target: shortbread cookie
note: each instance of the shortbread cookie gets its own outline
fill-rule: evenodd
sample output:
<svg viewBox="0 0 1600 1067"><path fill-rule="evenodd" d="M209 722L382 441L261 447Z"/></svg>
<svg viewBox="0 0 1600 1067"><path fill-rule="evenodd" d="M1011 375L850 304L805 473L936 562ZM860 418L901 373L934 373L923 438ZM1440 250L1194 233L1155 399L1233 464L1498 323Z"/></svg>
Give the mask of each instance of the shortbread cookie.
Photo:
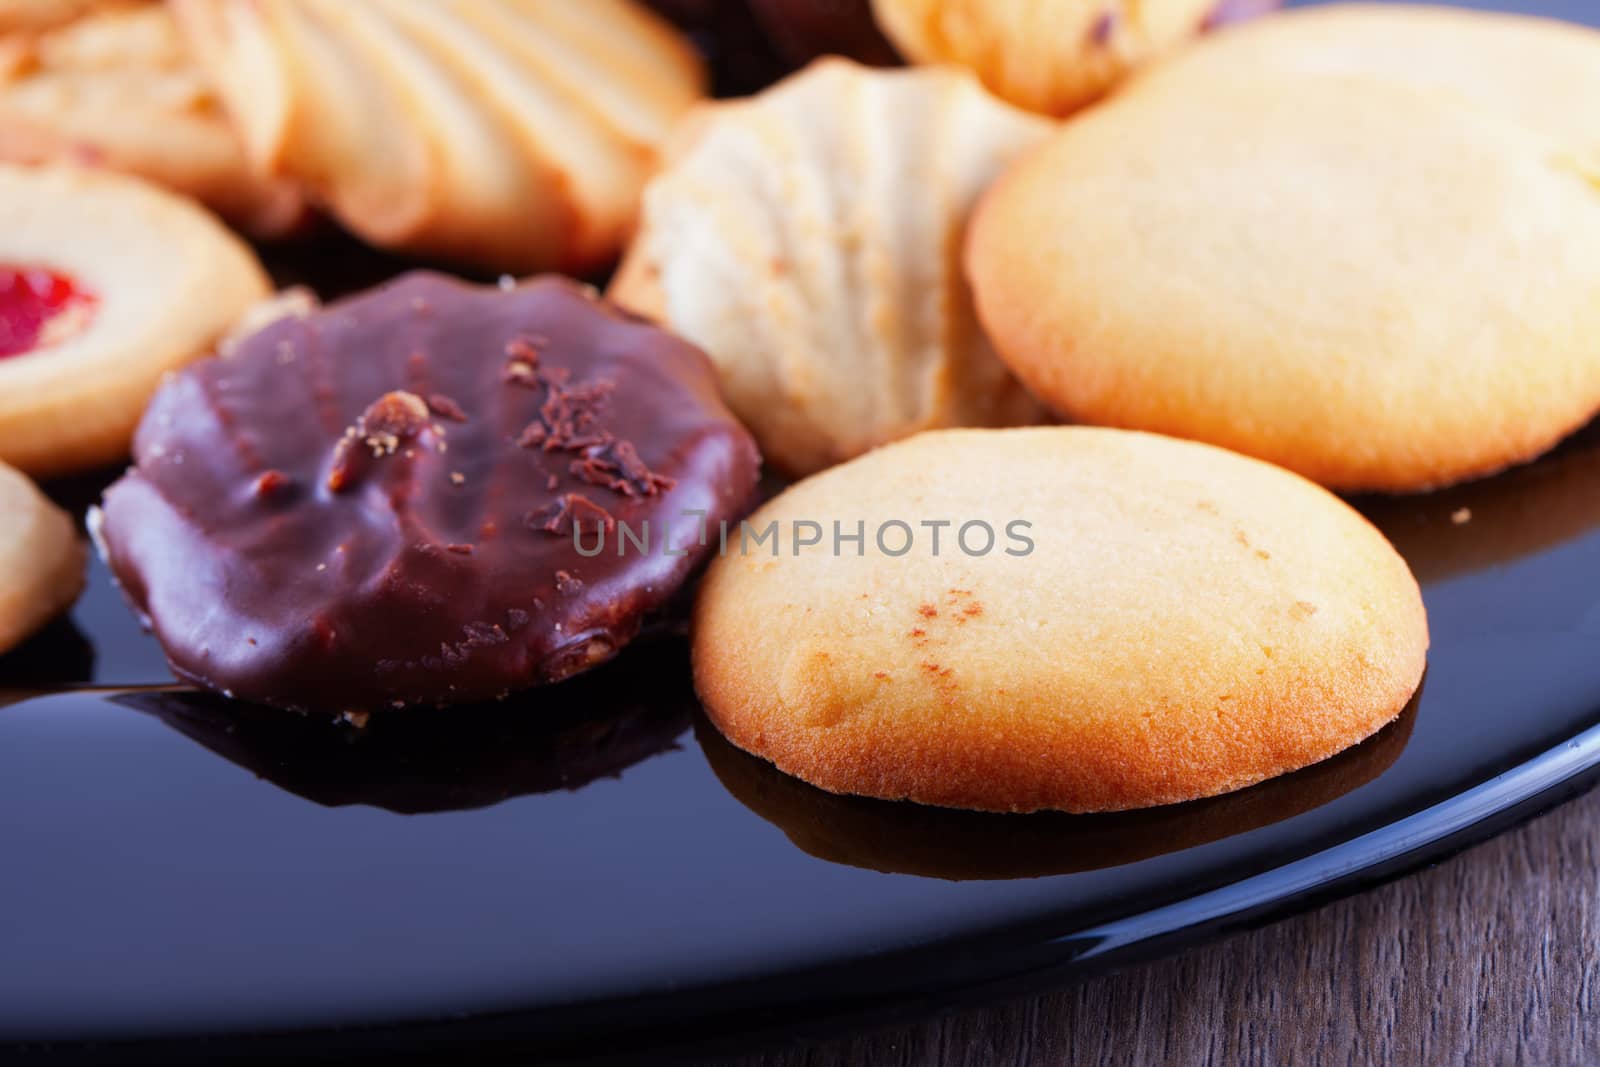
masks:
<svg viewBox="0 0 1600 1067"><path fill-rule="evenodd" d="M1574 103L1600 98L1600 30L1551 19L1402 4L1335 4L1291 11L1218 35L1167 63L1151 66L1131 87L1156 86L1170 78L1182 87L1248 70L1293 74L1372 78L1401 86L1456 96L1463 106L1502 113L1508 120L1542 130L1600 154L1600 109Z"/></svg>
<svg viewBox="0 0 1600 1067"><path fill-rule="evenodd" d="M473 287L436 275L416 274L302 317L281 318L219 359L205 360L175 376L153 399L135 441L135 467L106 492L101 533L109 565L181 678L228 695L294 710L371 713L407 706L460 705L562 680L614 657L665 606L716 544L707 533L739 518L751 504L760 464L754 443L721 402L709 363L694 346L609 305L565 279L545 278L507 289Z"/></svg>
<svg viewBox="0 0 1600 1067"><path fill-rule="evenodd" d="M1044 413L995 356L978 325L958 257L970 209L990 181L1012 160L1050 135L1054 124L993 100L967 73L955 70L874 71L840 60L826 60L752 100L715 105L697 114L667 167L647 188L640 231L612 289L613 298L691 338L713 357L732 408L753 428L769 462L790 474L809 474L883 443L931 427L1039 422Z"/></svg>
<svg viewBox="0 0 1600 1067"><path fill-rule="evenodd" d="M635 218L639 191L674 120L703 93L703 73L693 49L663 20L629 0L535 3L512 0L390 0L379 4L345 0L174 0L174 7L243 134L249 154L262 172L303 181L355 234L381 247L518 273L553 267L579 273L614 258Z"/></svg>
<svg viewBox="0 0 1600 1067"><path fill-rule="evenodd" d="M208 80L190 55L167 8L156 2L106 7L49 32L0 37L0 161L30 163L62 161L93 164L138 175L199 200L238 225L260 236L277 235L297 226L305 216L304 199L292 183L255 176Z"/></svg>
<svg viewBox="0 0 1600 1067"><path fill-rule="evenodd" d="M269 281L249 249L198 206L132 178L101 171L0 165L0 459L42 478L112 463L124 457L143 407L165 373L205 353L247 309L270 293Z"/></svg>
<svg viewBox="0 0 1600 1067"><path fill-rule="evenodd" d="M1160 77L1068 125L1054 142L1006 175L981 204L969 241L968 264L982 318L1002 356L1040 398L1071 419L1197 438L1271 460L1340 490L1411 491L1466 480L1536 456L1592 417L1600 397L1600 163L1586 145L1446 92L1376 78L1196 68L1196 77Z"/></svg>
<svg viewBox="0 0 1600 1067"><path fill-rule="evenodd" d="M1236 0L1112 0L872 0L878 21L902 53L918 63L956 63L972 68L992 92L1020 106L1048 114L1065 115L1098 98L1134 68L1171 50L1209 27L1218 12L1230 22L1243 10Z"/></svg>
<svg viewBox="0 0 1600 1067"><path fill-rule="evenodd" d="M10 649L71 605L83 589L85 552L70 516L50 502L23 474L0 463L0 653Z"/></svg>
<svg viewBox="0 0 1600 1067"><path fill-rule="evenodd" d="M696 608L693 653L696 684L711 719L734 744L825 790L955 807L998 811L1130 809L1221 794L1319 761L1371 735L1401 712L1422 678L1429 634L1418 586L1401 558L1359 514L1322 489L1276 467L1203 445L1125 431L1055 427L932 432L889 446L793 487L752 516L708 572Z"/></svg>

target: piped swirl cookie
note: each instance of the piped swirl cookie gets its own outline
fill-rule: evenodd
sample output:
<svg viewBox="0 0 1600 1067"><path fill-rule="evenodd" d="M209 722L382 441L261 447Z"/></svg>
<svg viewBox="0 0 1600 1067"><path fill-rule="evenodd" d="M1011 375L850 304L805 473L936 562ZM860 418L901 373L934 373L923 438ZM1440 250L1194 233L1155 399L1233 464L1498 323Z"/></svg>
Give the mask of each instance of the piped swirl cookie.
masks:
<svg viewBox="0 0 1600 1067"><path fill-rule="evenodd" d="M270 294L269 282L251 250L199 206L130 177L95 170L0 165L0 459L38 477L62 475L122 460L143 408L164 374L206 353L245 311Z"/></svg>
<svg viewBox="0 0 1600 1067"><path fill-rule="evenodd" d="M1101 811L1160 805L1223 793L1323 760L1375 733L1402 712L1422 678L1429 634L1420 592L1404 561L1369 523L1330 493L1282 469L1208 446L1142 434L1082 427L930 432L884 448L794 486L745 521L749 534L711 565L695 607L693 672L709 718L733 744L829 791L971 809Z"/></svg>
<svg viewBox="0 0 1600 1067"><path fill-rule="evenodd" d="M505 271L588 270L616 255L635 219L638 195L673 121L703 93L703 71L690 45L658 17L628 0L585 0L581 3L532 3L520 0L276 0L173 0L175 10L241 131L250 156L262 173L300 180L353 232L380 247Z"/></svg>
<svg viewBox="0 0 1600 1067"><path fill-rule="evenodd" d="M705 531L742 516L755 487L760 458L752 441L722 404L708 361L691 345L604 303L574 283L551 277L506 290L472 287L437 275L417 274L306 315L287 317L175 377L153 400L135 442L135 467L105 494L101 539L111 568L181 678L241 698L285 708L357 713L485 700L573 675L614 656L674 594L716 542Z"/></svg>
<svg viewBox="0 0 1600 1067"><path fill-rule="evenodd" d="M967 73L952 69L877 72L842 60L825 60L753 99L712 105L691 118L664 171L647 186L641 226L610 295L698 343L715 361L731 406L753 429L769 462L790 474L805 475L921 429L960 425L1007 425L1038 421L1043 412L995 356L977 321L958 259L970 209L992 179L1025 151L1048 137L1055 125L994 100Z"/></svg>
<svg viewBox="0 0 1600 1067"><path fill-rule="evenodd" d="M260 236L278 235L299 225L305 217L304 198L293 183L256 176L210 82L189 52L165 4L142 2L98 7L45 32L13 33L0 38L0 160L24 163L67 162L89 164L134 174L201 201L240 227Z"/></svg>

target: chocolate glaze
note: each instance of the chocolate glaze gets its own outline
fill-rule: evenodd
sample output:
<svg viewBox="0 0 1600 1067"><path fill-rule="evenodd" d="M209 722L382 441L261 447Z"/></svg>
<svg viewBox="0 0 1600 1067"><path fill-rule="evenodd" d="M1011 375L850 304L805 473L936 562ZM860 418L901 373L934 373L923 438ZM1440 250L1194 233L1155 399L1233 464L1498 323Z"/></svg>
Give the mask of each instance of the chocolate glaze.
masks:
<svg viewBox="0 0 1600 1067"><path fill-rule="evenodd" d="M209 689L274 706L340 712L481 701L576 673L612 657L688 578L707 552L688 511L703 510L711 523L740 517L752 499L760 462L754 443L723 406L709 362L696 348L560 279L541 279L501 292L419 272L300 320L280 320L239 344L229 357L202 361L171 379L154 398L134 439L135 467L105 494L102 539L112 569L179 676ZM591 550L601 531L625 522L636 532L649 523L651 547L585 557L574 547L573 524ZM673 521L670 556L661 537L665 520Z"/></svg>

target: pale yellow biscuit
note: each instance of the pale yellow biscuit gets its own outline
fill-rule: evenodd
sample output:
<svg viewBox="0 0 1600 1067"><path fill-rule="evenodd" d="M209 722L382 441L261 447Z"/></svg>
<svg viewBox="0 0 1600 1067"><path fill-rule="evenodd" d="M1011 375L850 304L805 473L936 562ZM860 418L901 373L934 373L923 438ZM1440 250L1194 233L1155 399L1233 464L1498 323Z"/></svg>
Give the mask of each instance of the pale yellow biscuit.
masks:
<svg viewBox="0 0 1600 1067"><path fill-rule="evenodd" d="M750 538L731 532L727 553L709 569L694 613L694 676L710 719L734 744L826 790L972 809L1102 811L1157 805L1219 794L1320 761L1376 732L1400 713L1420 683L1429 640L1419 587L1402 559L1360 515L1322 489L1281 469L1205 445L1116 430L1056 427L932 432L889 446L792 487L749 519ZM753 540L776 521L778 550ZM863 544L835 541L834 522L846 537L861 531Z"/></svg>
<svg viewBox="0 0 1600 1067"><path fill-rule="evenodd" d="M251 250L199 206L133 178L98 170L0 165L0 271L56 275L83 297L43 324L37 343L17 354L0 355L0 459L40 478L111 464L123 458L146 402L165 373L207 353L243 313L271 293L269 282Z"/></svg>
<svg viewBox="0 0 1600 1067"><path fill-rule="evenodd" d="M134 174L201 201L234 223L260 236L278 235L299 225L305 217L305 199L291 182L256 176L209 80L188 51L166 6L158 3L108 4L48 32L0 36L0 161L25 163L60 162L88 163Z"/></svg>
<svg viewBox="0 0 1600 1067"><path fill-rule="evenodd" d="M709 106L692 118L668 164L646 189L641 226L609 295L699 344L713 358L730 404L757 436L768 462L790 474L807 474L922 429L963 425L1007 425L1043 421L1044 413L995 356L979 326L959 260L972 205L1005 166L1052 133L1055 124L989 97L968 73L952 68L879 72L841 60L825 60L753 99Z"/></svg>
<svg viewBox="0 0 1600 1067"><path fill-rule="evenodd" d="M1303 8L1256 20L1205 40L1172 60L1146 68L1128 89L1156 87L1169 78L1181 86L1195 84L1194 79L1223 78L1248 70L1307 75L1363 77L1455 97L1463 106L1503 113L1507 118L1600 153L1600 108L1583 104L1600 96L1600 31L1558 20L1427 5L1351 3Z"/></svg>
<svg viewBox="0 0 1600 1067"><path fill-rule="evenodd" d="M506 271L589 270L613 260L634 223L639 193L676 118L703 95L704 73L693 47L664 21L630 0L546 3L529 0L276 0L172 0L190 41L215 80L259 170L303 182L352 232L381 247Z"/></svg>
<svg viewBox="0 0 1600 1067"><path fill-rule="evenodd" d="M1017 105L1048 114L1064 115L1094 100L1134 68L1173 49L1202 30L1219 0L894 0L873 0L874 13L887 35L905 56L918 63L957 63L972 68L992 91Z"/></svg>
<svg viewBox="0 0 1600 1067"><path fill-rule="evenodd" d="M70 517L52 503L21 473L0 463L0 653L10 649L71 605L83 589L86 552Z"/></svg>
<svg viewBox="0 0 1600 1067"><path fill-rule="evenodd" d="M1584 143L1446 92L1381 78L1242 69L1226 72L1205 66L1189 77L1159 76L1079 119L1000 181L979 207L966 260L982 318L1002 356L1041 399L1072 419L1196 438L1269 459L1341 490L1411 491L1466 480L1536 456L1593 417L1600 397L1600 168Z"/></svg>

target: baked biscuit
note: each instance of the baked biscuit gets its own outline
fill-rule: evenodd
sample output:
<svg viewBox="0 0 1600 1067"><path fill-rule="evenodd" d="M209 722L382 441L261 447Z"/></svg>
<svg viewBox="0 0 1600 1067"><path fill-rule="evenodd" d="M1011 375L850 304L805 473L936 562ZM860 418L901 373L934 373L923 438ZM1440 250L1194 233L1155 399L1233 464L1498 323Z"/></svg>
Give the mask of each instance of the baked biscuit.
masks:
<svg viewBox="0 0 1600 1067"><path fill-rule="evenodd" d="M1005 425L1041 421L1043 412L994 355L976 320L958 256L969 213L981 192L1007 164L1048 136L1054 124L993 100L969 74L952 69L873 71L842 60L826 60L754 99L712 106L694 116L663 172L647 186L640 230L610 292L614 300L662 322L709 351L733 409L753 429L769 462L790 474L805 475L922 429L958 425Z"/></svg>
<svg viewBox="0 0 1600 1067"><path fill-rule="evenodd" d="M1217 0L1145 0L1141 3L1082 0L872 0L877 19L897 48L915 63L957 63L972 68L991 91L1017 105L1048 114L1065 115L1095 100L1136 66L1170 51L1206 28L1214 10L1233 6Z"/></svg>
<svg viewBox="0 0 1600 1067"><path fill-rule="evenodd" d="M111 464L125 456L139 416L163 374L205 353L247 309L270 293L269 282L250 250L200 207L135 179L99 170L0 166L0 459L40 478Z"/></svg>
<svg viewBox="0 0 1600 1067"><path fill-rule="evenodd" d="M1146 807L1220 794L1323 760L1369 736L1400 714L1421 681L1429 639L1418 586L1401 558L1359 514L1323 490L1283 470L1215 448L1148 435L1081 426L992 431L960 430L918 435L798 484L758 511L711 566L694 611L693 659L697 687L712 722L736 745L825 790L969 809L1100 811ZM754 542L774 522L775 538Z"/></svg>
<svg viewBox="0 0 1600 1067"><path fill-rule="evenodd" d="M1260 457L1342 490L1414 491L1481 476L1538 455L1593 416L1600 396L1600 162L1586 145L1445 92L1372 77L1195 68L1193 77L1160 76L1069 124L1053 143L1007 174L986 198L972 227L967 261L982 319L1003 358L1042 400L1070 419L1197 438Z"/></svg>
<svg viewBox="0 0 1600 1067"><path fill-rule="evenodd" d="M295 228L305 217L304 199L292 183L255 176L207 78L191 57L167 8L163 4L136 3L105 7L51 31L0 38L0 160L19 163L66 162L89 163L137 175L200 200L232 222L259 236L273 236Z"/></svg>
<svg viewBox="0 0 1600 1067"><path fill-rule="evenodd" d="M0 0L0 33L41 30L64 24L89 12L127 2L129 0Z"/></svg>
<svg viewBox="0 0 1600 1067"><path fill-rule="evenodd" d="M174 0L174 9L242 132L250 156L261 172L302 181L353 233L380 247L514 273L556 268L581 273L615 257L635 219L639 191L674 120L703 93L703 71L690 45L662 20L629 0L586 0L582 3L531 3L526 0L278 0Z"/></svg>
<svg viewBox="0 0 1600 1067"><path fill-rule="evenodd" d="M0 653L10 649L72 604L84 587L85 550L68 515L49 501L23 474L0 463Z"/></svg>
<svg viewBox="0 0 1600 1067"><path fill-rule="evenodd" d="M1400 86L1455 96L1463 106L1499 112L1509 119L1600 152L1600 108L1575 106L1574 101L1600 99L1600 30L1551 19L1419 5L1355 3L1298 9L1230 30L1141 73L1129 89L1158 85L1169 78L1181 86L1246 70L1291 74L1372 78Z"/></svg>

